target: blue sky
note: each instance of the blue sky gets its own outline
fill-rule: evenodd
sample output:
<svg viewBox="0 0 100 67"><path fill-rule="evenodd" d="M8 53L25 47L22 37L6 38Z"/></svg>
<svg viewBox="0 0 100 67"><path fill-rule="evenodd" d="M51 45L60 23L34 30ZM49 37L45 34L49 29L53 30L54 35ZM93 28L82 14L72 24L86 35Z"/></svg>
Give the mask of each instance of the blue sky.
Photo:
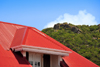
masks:
<svg viewBox="0 0 100 67"><path fill-rule="evenodd" d="M100 0L0 0L0 21L8 22L13 23L24 25L35 27L40 30L41 30L47 27L51 27L55 24L60 22L61 23L66 22L71 23L76 25L80 24L80 25L84 24L89 25L99 24L100 22Z"/></svg>

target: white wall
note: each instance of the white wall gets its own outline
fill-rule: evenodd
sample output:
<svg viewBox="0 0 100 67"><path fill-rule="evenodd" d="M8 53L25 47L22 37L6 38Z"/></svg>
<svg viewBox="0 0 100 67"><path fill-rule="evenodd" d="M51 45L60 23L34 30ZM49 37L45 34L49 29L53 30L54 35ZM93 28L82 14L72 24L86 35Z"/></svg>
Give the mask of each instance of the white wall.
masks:
<svg viewBox="0 0 100 67"><path fill-rule="evenodd" d="M43 54L41 54L37 53L29 52L29 63L30 61L33 62L29 64L33 64L33 67L43 67ZM61 56L55 55L50 55L50 67L60 67ZM20 52L24 55L22 56L25 56L26 52ZM38 62L40 62L40 66L38 66ZM37 63L37 66L34 64Z"/></svg>
<svg viewBox="0 0 100 67"><path fill-rule="evenodd" d="M41 67L41 54L35 53L33 53L29 52L29 62L32 61L33 61L33 67ZM40 66L38 66L39 64L40 62ZM35 65L36 64L38 65Z"/></svg>
<svg viewBox="0 0 100 67"><path fill-rule="evenodd" d="M54 55L51 56L51 61L52 63L51 62L51 67L60 67L60 56Z"/></svg>

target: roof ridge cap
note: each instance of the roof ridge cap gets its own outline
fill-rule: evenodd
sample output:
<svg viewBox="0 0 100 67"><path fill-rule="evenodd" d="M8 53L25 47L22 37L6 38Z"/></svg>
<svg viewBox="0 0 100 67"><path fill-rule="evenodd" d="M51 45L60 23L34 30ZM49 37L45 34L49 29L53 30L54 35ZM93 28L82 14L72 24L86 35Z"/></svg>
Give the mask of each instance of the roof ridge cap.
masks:
<svg viewBox="0 0 100 67"><path fill-rule="evenodd" d="M9 24L18 26L27 27L31 27L29 26L18 24L7 22L0 21L0 23Z"/></svg>
<svg viewBox="0 0 100 67"><path fill-rule="evenodd" d="M22 42L21 44L25 44L27 38L28 32L28 28L30 27L26 27L23 37Z"/></svg>

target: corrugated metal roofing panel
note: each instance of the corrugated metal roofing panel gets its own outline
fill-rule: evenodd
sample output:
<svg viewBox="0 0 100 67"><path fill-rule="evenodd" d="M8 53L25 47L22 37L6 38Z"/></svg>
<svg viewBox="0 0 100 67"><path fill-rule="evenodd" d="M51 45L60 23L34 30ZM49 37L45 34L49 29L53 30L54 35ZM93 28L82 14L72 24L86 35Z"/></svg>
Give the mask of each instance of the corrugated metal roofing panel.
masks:
<svg viewBox="0 0 100 67"><path fill-rule="evenodd" d="M10 26L6 24L0 23L0 43L4 48L4 49L8 50L10 46L15 33L16 29L16 28L11 25Z"/></svg>
<svg viewBox="0 0 100 67"><path fill-rule="evenodd" d="M6 29L6 33L7 31L10 35L14 36L15 32L17 28L16 29L15 25L10 24L6 24L2 23L5 29Z"/></svg>
<svg viewBox="0 0 100 67"><path fill-rule="evenodd" d="M19 53L14 53L10 50L8 51L3 49L1 45L0 46L0 67L32 67L26 59Z"/></svg>
<svg viewBox="0 0 100 67"><path fill-rule="evenodd" d="M9 46L10 47L14 36L17 29L24 28L25 26L18 25L9 23L1 22L0 23L0 43L3 47L4 49L9 50Z"/></svg>

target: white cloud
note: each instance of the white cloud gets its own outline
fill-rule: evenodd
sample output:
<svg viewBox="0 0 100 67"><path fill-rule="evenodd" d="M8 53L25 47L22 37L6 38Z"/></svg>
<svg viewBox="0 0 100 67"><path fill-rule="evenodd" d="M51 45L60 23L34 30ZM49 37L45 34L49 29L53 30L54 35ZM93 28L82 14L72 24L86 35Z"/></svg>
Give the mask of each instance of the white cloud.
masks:
<svg viewBox="0 0 100 67"><path fill-rule="evenodd" d="M87 25L93 25L97 24L97 23L94 16L91 14L86 12L86 10L82 10L84 11L78 11L80 12L76 15L73 15L66 13L65 14L60 16L55 20L51 22L50 22L43 28L52 27L55 25L53 24L60 23L66 22L71 23L75 25L84 25L82 24Z"/></svg>

